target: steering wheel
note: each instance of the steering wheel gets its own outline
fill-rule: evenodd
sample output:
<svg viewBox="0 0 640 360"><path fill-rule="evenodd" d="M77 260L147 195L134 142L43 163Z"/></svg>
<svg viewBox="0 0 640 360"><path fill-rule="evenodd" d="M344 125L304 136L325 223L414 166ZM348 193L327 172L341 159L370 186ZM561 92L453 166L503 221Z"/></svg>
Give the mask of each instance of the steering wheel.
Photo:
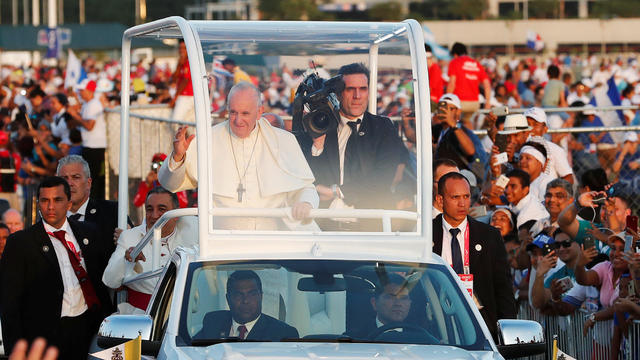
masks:
<svg viewBox="0 0 640 360"><path fill-rule="evenodd" d="M393 322L382 326L378 328L369 334L369 338L373 340L380 340L379 338L385 333L391 330L396 329L401 329L404 331L410 331L424 337L428 342L430 344L437 344L440 342L425 329L418 325L405 322Z"/></svg>

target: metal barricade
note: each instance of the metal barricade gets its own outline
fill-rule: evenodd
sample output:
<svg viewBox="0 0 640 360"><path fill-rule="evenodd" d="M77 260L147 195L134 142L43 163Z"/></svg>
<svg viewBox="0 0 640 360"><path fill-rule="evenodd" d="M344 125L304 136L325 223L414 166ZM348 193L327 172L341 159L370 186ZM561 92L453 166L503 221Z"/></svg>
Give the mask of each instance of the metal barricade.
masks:
<svg viewBox="0 0 640 360"><path fill-rule="evenodd" d="M552 316L542 315L526 302L521 302L518 310L518 319L538 321L543 327L547 344L547 355L539 355L527 358L537 360L552 359L554 334L558 336L558 348L568 355L579 360L588 359L603 360L611 357L613 331L614 327L613 320L599 321L588 332L587 336L583 336L583 329L588 313L581 309L568 316ZM626 360L640 360L640 321L636 320L628 326L628 332L623 341L619 358Z"/></svg>

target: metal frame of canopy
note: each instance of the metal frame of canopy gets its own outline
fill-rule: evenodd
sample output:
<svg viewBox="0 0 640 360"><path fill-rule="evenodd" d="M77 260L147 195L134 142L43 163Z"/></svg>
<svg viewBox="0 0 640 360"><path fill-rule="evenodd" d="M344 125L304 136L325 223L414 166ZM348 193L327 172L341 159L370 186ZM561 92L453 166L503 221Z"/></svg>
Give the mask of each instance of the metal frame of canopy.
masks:
<svg viewBox="0 0 640 360"><path fill-rule="evenodd" d="M131 40L138 37L162 39L184 38L191 70L195 104L196 132L202 141L197 141L197 151L199 155L197 161L198 181L198 209L182 209L169 212L163 216L149 233L140 242L133 257L153 238L160 239L160 226L173 217L201 214L208 214L199 218L198 232L200 246L199 259L211 258L213 253L212 242L216 247L215 255L225 257L224 253L237 255L239 247L235 243L254 240L261 237L260 233L251 234L228 232L212 232L212 216L230 216L245 212L280 217L287 213L288 209L213 209L209 189L210 179L214 175L209 167L210 119L211 108L208 99L207 77L202 47L197 28L207 25L205 21L188 21L180 17L172 17L133 27L125 31L122 41L122 69L131 68ZM343 214L329 210L314 210L313 217L355 217L384 219L384 223L390 223L391 218L411 218L417 220L417 232L404 234L390 233L390 226L383 227L389 232L348 234L327 233L326 237L351 243L367 244L373 240L379 244L401 238L419 247L409 250L416 261L429 259L432 251L431 230L431 186L420 186L420 184L430 184L432 175L430 169L431 147L422 140L417 143L417 213L386 210L353 210ZM411 58L416 118L416 131L420 139L431 139L430 128L421 124L429 124L430 112L426 57L424 50L424 41L421 26L414 20L405 20L393 31L369 41L370 89L377 89L378 52L380 44L406 32ZM122 71L120 155L120 174L128 174L130 89L130 72ZM313 246L321 239L306 233L280 232L275 236L269 232L263 235L277 247L279 242L288 243L298 241ZM119 180L118 226L125 228L128 202L128 178L122 175ZM282 24L289 26L310 26L311 22L232 22L266 27ZM376 97L371 95L369 107L375 113ZM247 258L259 256L260 250L254 250L255 254L247 254ZM153 241L155 254L158 250L157 241ZM338 27L346 23L335 22L333 26ZM157 259L153 259L154 269L157 269Z"/></svg>

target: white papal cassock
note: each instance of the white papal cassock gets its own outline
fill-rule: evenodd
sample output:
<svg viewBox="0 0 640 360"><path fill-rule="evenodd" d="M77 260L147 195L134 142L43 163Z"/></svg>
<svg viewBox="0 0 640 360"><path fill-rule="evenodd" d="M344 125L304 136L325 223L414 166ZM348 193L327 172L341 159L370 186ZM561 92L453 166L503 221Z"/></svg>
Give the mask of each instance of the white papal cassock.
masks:
<svg viewBox="0 0 640 360"><path fill-rule="evenodd" d="M318 206L319 198L314 185L314 176L293 134L270 125L266 119L261 118L254 129L247 138L240 139L230 130L228 121L212 126L211 163L213 177L210 188L213 198L214 207L237 208L275 208L292 206L298 202L309 202L314 209ZM166 189L173 192L197 188L197 144L195 139L190 145L182 162L176 163L173 159L173 153L169 157L170 161L165 161L158 172L158 180ZM258 230L318 230L314 222L302 224L286 219L262 218L215 217L214 222L215 229ZM245 191L242 195L242 200L238 201L238 186L241 182Z"/></svg>

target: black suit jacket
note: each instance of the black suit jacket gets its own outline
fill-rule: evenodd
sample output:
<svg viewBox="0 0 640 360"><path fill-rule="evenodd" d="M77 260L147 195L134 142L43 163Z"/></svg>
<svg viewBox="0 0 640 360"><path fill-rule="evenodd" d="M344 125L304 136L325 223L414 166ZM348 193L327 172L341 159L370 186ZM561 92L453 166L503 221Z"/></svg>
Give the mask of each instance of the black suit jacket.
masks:
<svg viewBox="0 0 640 360"><path fill-rule="evenodd" d="M299 338L299 333L295 328L283 322L263 313L247 335L246 339L251 340L278 341L287 338ZM216 339L228 337L232 323L231 311L226 310L209 312L203 319L203 329L193 337L196 339Z"/></svg>
<svg viewBox="0 0 640 360"><path fill-rule="evenodd" d="M9 353L18 339L24 338L30 341L39 336L44 337L48 342L54 345L58 343L63 291L62 277L55 250L42 222L39 222L25 230L14 233L8 238L4 252L0 261L0 304L3 336L5 351ZM92 226L71 220L68 221L84 258L87 271L95 291L102 305L100 313L91 316L95 319L92 329L78 329L78 333L85 331L96 331L100 321L108 314L112 307L106 286L100 281L110 255L104 251L104 244L96 238L97 231Z"/></svg>
<svg viewBox="0 0 640 360"><path fill-rule="evenodd" d="M470 273L474 275L473 292L483 307L481 313L495 340L497 333L497 319L516 318L516 309L514 295L512 289L506 251L501 235L497 229L489 225L480 222L468 216L470 237L469 242L469 251ZM442 213L433 220L433 252L442 255L442 242L443 236Z"/></svg>
<svg viewBox="0 0 640 360"><path fill-rule="evenodd" d="M347 143L345 153L343 185L340 187L346 203L357 208L394 208L394 204L391 187L398 165L407 161L408 154L392 122L386 117L378 116L365 112L357 134L351 137ZM327 132L323 152L318 156L312 156L311 151L312 143L308 135L304 134L297 136L304 154L315 176L315 183L329 186L340 183L340 168L337 129ZM322 203L324 207L330 205Z"/></svg>

